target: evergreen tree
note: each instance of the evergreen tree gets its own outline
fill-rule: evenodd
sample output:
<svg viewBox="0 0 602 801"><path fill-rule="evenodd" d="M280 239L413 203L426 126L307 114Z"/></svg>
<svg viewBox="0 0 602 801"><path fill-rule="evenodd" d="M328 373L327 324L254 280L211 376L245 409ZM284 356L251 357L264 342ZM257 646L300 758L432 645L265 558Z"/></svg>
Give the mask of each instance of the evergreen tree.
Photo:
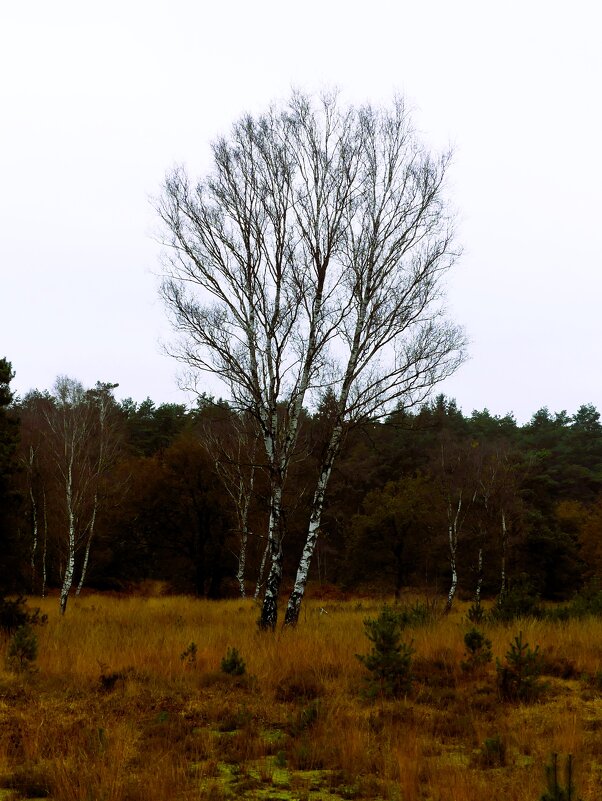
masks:
<svg viewBox="0 0 602 801"><path fill-rule="evenodd" d="M10 382L14 376L10 363L3 357L0 361L0 552L2 556L0 563L0 590L14 587L18 582L16 563L16 536L13 516L15 511L17 498L13 485L13 478L16 468L15 453L18 440L18 420L9 413L13 397L10 387Z"/></svg>

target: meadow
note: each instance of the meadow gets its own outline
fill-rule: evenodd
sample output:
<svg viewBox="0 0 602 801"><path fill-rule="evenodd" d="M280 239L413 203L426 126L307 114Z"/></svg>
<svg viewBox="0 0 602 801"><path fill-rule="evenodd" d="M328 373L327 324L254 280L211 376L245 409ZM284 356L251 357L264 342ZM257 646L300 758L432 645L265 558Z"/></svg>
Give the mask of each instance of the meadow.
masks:
<svg viewBox="0 0 602 801"><path fill-rule="evenodd" d="M313 801L369 798L392 801L539 801L546 791L545 767L556 752L563 768L567 754L574 754L576 799L599 801L602 797L602 620L594 617L563 622L525 618L508 624L479 625L492 644L493 660L473 670L466 670L467 605L459 602L449 616L438 615L404 629L403 638L414 647L411 688L402 698L367 694L367 669L355 656L370 651L363 620L378 616L383 601L363 599L350 601L310 599L304 604L298 628L267 633L257 630L258 609L251 600L204 601L186 597L119 597L88 595L72 601L61 619L56 598L29 601L49 616L47 624L37 628L38 658L21 669L8 663L9 637L2 638L0 649L0 799L47 798L56 801L138 801L256 799ZM496 658L503 664L512 641L519 632L532 647L539 646L543 665L539 692L528 700L505 699L500 691ZM233 647L244 662L244 672L223 672L222 663Z"/></svg>

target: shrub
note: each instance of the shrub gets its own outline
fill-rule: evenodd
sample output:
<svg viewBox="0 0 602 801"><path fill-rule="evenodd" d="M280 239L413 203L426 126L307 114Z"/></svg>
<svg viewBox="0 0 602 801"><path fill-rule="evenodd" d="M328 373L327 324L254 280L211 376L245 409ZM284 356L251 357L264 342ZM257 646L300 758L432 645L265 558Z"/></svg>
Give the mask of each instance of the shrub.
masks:
<svg viewBox="0 0 602 801"><path fill-rule="evenodd" d="M0 595L0 631L11 636L20 628L25 626L44 625L47 621L47 615L42 615L39 608L30 611L26 607L26 600L24 596L20 596L12 601L6 599Z"/></svg>
<svg viewBox="0 0 602 801"><path fill-rule="evenodd" d="M188 646L180 655L180 659L186 667L192 668L196 667L197 661L197 657L198 649L196 643L191 642Z"/></svg>
<svg viewBox="0 0 602 801"><path fill-rule="evenodd" d="M411 605L403 607L395 611L398 617L400 627L402 628L427 625L435 621L437 617L437 610L435 602L431 603L427 602L417 602Z"/></svg>
<svg viewBox="0 0 602 801"><path fill-rule="evenodd" d="M246 665L244 661L236 648L228 648L226 655L221 662L221 671L229 675L242 676L246 671Z"/></svg>
<svg viewBox="0 0 602 801"><path fill-rule="evenodd" d="M528 617L541 618L543 614L539 604L539 595L526 575L521 575L510 587L508 591L498 602L490 614L491 619L497 622L510 622L519 618Z"/></svg>
<svg viewBox="0 0 602 801"><path fill-rule="evenodd" d="M542 659L537 645L533 651L527 643L523 643L522 632L519 632L506 655L506 663L503 665L497 660L498 685L502 698L509 700L529 701L535 699L541 692L543 687L538 680L542 670Z"/></svg>
<svg viewBox="0 0 602 801"><path fill-rule="evenodd" d="M31 668L37 657L38 649L38 641L36 635L30 626L26 625L22 625L14 633L9 642L7 657L7 665L12 669L20 672L25 671Z"/></svg>
<svg viewBox="0 0 602 801"><path fill-rule="evenodd" d="M480 602L480 599L478 599L468 608L467 616L470 622L474 624L479 624L483 622L486 616L485 611Z"/></svg>
<svg viewBox="0 0 602 801"><path fill-rule="evenodd" d="M411 689L411 662L414 649L401 641L402 624L399 614L386 605L376 619L369 618L364 621L365 633L374 646L368 655L355 655L369 671L371 675L368 679L368 694L372 696L378 694L395 697L405 694Z"/></svg>
<svg viewBox="0 0 602 801"><path fill-rule="evenodd" d="M461 668L466 672L472 672L476 671L492 661L491 642L483 633L474 627L464 635L464 641L467 651L467 658L461 662Z"/></svg>
<svg viewBox="0 0 602 801"><path fill-rule="evenodd" d="M581 619L588 617L602 617L602 589L598 580L594 579L579 592L568 605L561 606L552 608L545 611L545 618L553 621L564 622L574 618Z"/></svg>
<svg viewBox="0 0 602 801"><path fill-rule="evenodd" d="M505 741L497 734L490 738L486 738L479 752L478 761L480 765L487 768L498 767L503 767L507 764L506 747Z"/></svg>

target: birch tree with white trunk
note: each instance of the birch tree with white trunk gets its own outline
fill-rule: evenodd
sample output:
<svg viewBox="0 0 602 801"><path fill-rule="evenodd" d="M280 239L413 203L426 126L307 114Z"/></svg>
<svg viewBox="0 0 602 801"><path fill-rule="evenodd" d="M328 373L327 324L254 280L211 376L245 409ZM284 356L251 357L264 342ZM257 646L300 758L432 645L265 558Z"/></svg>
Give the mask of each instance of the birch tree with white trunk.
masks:
<svg viewBox="0 0 602 801"><path fill-rule="evenodd" d="M84 555L75 596L79 595L86 579L92 543L96 532L96 522L102 498L102 483L104 478L117 461L121 441L117 419L118 415L113 393L119 384L97 382L95 388L86 391L86 402L91 405L95 422L95 429L91 444L93 448L91 455L92 460L91 469L92 477L91 481L93 494L92 507L87 529L84 550Z"/></svg>
<svg viewBox="0 0 602 801"><path fill-rule="evenodd" d="M171 351L192 369L211 371L226 384L235 409L253 415L262 437L270 483L268 532L269 564L260 625L275 628L282 570L282 499L291 460L297 444L301 411L329 387L336 393L338 407L319 470L306 543L289 608L297 615L318 533L328 480L349 423L384 414L396 404L416 402L461 362L463 342L460 332L444 320L441 304L441 278L454 261L453 229L442 192L449 155L431 159L415 137L403 101L396 100L391 111L362 107L341 107L335 93L316 99L295 92L286 104L257 117L246 116L234 124L230 136L218 139L212 147L213 169L207 179L192 186L183 168L170 172L156 207L164 225L162 240L167 247L162 294L180 340Z"/></svg>
<svg viewBox="0 0 602 801"><path fill-rule="evenodd" d="M348 310L337 330L330 387L336 398L335 413L328 443L324 451L310 515L308 532L286 613L286 624L296 624L318 536L327 485L348 427L386 415L394 408L409 408L425 399L435 385L456 370L463 358L464 342L462 332L445 318L442 302L442 279L459 254L454 242L453 222L445 203L444 182L450 154L433 158L417 140L404 101L397 99L390 110L364 108L358 111L357 120L362 146L356 176L358 190L349 206L340 252L346 270L340 288L342 305Z"/></svg>
<svg viewBox="0 0 602 801"><path fill-rule="evenodd" d="M249 541L253 536L250 523L251 505L254 500L256 476L260 468L257 459L260 445L259 434L253 420L246 415L238 415L217 405L215 413L203 422L201 438L203 445L212 461L216 472L229 497L235 514L239 544L238 552L234 553L238 563L236 577L242 598L246 598L246 572ZM257 578L257 588L261 581L261 569Z"/></svg>
<svg viewBox="0 0 602 801"><path fill-rule="evenodd" d="M44 446L51 464L64 526L64 535L59 537L63 567L60 594L60 612L64 614L75 579L77 553L84 551L79 589L85 574L101 500L100 483L116 456L116 440L112 439L109 415L110 394L115 385L98 384L96 390L86 391L80 382L61 375L56 381L52 393L45 397L42 412L45 429Z"/></svg>

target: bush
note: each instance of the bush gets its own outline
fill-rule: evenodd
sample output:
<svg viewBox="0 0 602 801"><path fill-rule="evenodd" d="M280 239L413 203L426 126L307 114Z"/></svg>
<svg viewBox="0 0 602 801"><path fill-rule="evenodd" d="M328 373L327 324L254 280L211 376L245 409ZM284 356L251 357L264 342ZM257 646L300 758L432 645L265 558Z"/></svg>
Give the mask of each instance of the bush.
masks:
<svg viewBox="0 0 602 801"><path fill-rule="evenodd" d="M186 667L191 668L195 668L197 664L197 660L198 648L195 642L191 642L187 647L180 655L180 659Z"/></svg>
<svg viewBox="0 0 602 801"><path fill-rule="evenodd" d="M569 604L552 608L545 611L545 618L555 622L564 622L574 618L578 619L582 619L586 617L602 617L602 589L598 580L594 579L577 594Z"/></svg>
<svg viewBox="0 0 602 801"><path fill-rule="evenodd" d="M505 741L497 734L485 740L478 754L478 763L482 766L487 768L500 767L504 767L507 763L506 746Z"/></svg>
<svg viewBox="0 0 602 801"><path fill-rule="evenodd" d="M486 613L480 602L480 599L478 599L468 608L467 616L470 622L474 624L479 624L483 622L486 616Z"/></svg>
<svg viewBox="0 0 602 801"><path fill-rule="evenodd" d="M542 658L539 652L539 645L533 651L527 643L523 643L522 632L519 632L506 655L506 662L504 666L497 660L498 685L502 699L509 700L530 701L535 699L541 692L543 687L538 680L542 670Z"/></svg>
<svg viewBox="0 0 602 801"><path fill-rule="evenodd" d="M365 619L364 624L366 636L373 644L372 651L366 655L355 655L372 674L368 679L368 694L372 696L379 694L390 697L397 697L407 693L411 688L411 662L414 651L411 646L401 642L401 633L403 626L400 615L386 605L376 619Z"/></svg>
<svg viewBox="0 0 602 801"><path fill-rule="evenodd" d="M228 648L226 655L221 662L221 671L229 675L242 676L246 671L246 665L236 648Z"/></svg>
<svg viewBox="0 0 602 801"><path fill-rule="evenodd" d="M38 649L38 642L37 637L32 628L27 625L22 625L14 633L9 642L7 657L7 664L10 669L20 672L28 670L31 668L37 657Z"/></svg>
<svg viewBox="0 0 602 801"><path fill-rule="evenodd" d="M490 614L491 619L496 622L511 622L519 618L532 617L539 619L544 615L539 605L539 596L527 576L521 575L511 586L507 593L500 599Z"/></svg>
<svg viewBox="0 0 602 801"><path fill-rule="evenodd" d="M24 596L20 596L14 601L8 600L0 595L0 631L10 636L14 634L18 629L24 626L43 625L47 622L47 615L42 615L41 610L37 608L31 611L26 608L26 600Z"/></svg>
<svg viewBox="0 0 602 801"><path fill-rule="evenodd" d="M411 605L403 607L395 611L398 617L400 627L403 628L428 625L436 620L437 616L437 610L434 603L422 602L417 602Z"/></svg>
<svg viewBox="0 0 602 801"><path fill-rule="evenodd" d="M480 669L492 661L491 642L483 633L474 627L464 635L464 641L467 651L467 658L461 662L461 668L466 672L474 672Z"/></svg>

